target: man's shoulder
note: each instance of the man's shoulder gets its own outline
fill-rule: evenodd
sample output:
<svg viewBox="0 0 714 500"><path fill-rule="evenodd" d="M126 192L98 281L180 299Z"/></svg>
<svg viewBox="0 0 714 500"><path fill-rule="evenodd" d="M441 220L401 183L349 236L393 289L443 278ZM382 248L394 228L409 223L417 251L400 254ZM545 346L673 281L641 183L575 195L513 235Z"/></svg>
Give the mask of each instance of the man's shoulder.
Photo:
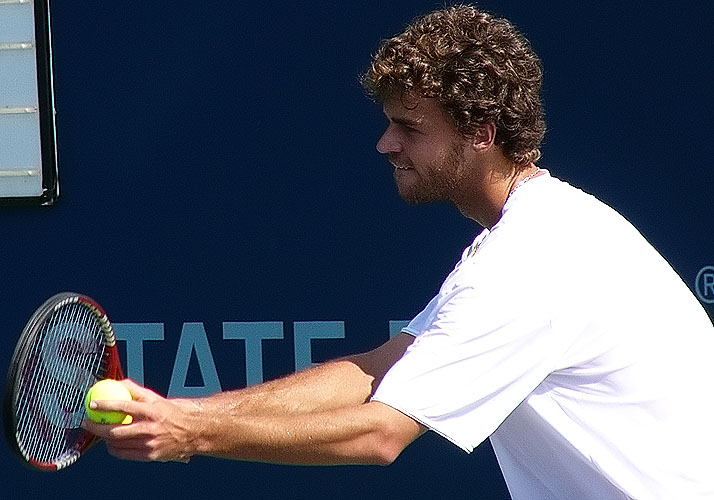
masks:
<svg viewBox="0 0 714 500"><path fill-rule="evenodd" d="M621 214L594 195L565 181L551 175L546 170L546 174L530 181L520 189L504 208L504 213L499 225L521 232L536 228L548 232L550 237L560 234L566 235L569 231L590 233L610 227L629 224Z"/></svg>

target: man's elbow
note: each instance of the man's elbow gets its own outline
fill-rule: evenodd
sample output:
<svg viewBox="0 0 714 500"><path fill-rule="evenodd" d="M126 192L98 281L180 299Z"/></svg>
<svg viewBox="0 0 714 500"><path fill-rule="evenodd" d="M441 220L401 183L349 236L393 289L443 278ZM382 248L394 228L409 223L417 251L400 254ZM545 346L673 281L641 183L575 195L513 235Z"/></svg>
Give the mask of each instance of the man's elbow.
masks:
<svg viewBox="0 0 714 500"><path fill-rule="evenodd" d="M377 443L371 458L370 463L374 465L384 466L388 466L394 463L406 446L401 446L383 442Z"/></svg>
<svg viewBox="0 0 714 500"><path fill-rule="evenodd" d="M392 464L402 452L409 445L426 430L424 426L405 414L385 404L373 401L359 407L354 410L363 416L360 420L363 424L360 431L349 442L346 455L357 463L386 466Z"/></svg>
<svg viewBox="0 0 714 500"><path fill-rule="evenodd" d="M372 451L372 464L383 466L391 465L412 442L427 429L410 419L406 426L403 419L399 424L392 422L388 425L381 427L373 436Z"/></svg>

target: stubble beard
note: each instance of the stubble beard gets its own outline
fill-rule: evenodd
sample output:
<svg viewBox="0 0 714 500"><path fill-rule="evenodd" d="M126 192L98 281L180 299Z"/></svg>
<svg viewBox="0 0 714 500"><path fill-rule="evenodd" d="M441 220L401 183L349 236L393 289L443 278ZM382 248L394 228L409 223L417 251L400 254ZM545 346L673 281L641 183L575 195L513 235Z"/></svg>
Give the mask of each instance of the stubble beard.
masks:
<svg viewBox="0 0 714 500"><path fill-rule="evenodd" d="M399 194L403 201L410 205L420 205L440 201L454 201L454 194L464 175L463 144L455 143L442 159L418 169L411 170L403 173L397 169L394 174ZM418 177L408 184L399 181L399 175L412 175Z"/></svg>

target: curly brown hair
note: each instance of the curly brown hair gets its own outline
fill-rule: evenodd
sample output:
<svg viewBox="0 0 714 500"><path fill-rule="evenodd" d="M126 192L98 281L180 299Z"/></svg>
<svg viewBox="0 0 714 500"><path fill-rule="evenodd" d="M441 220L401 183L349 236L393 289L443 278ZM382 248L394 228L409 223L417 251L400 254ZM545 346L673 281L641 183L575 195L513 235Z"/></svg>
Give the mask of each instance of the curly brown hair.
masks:
<svg viewBox="0 0 714 500"><path fill-rule="evenodd" d="M531 48L529 43L508 21L480 11L470 5L457 5L427 14L417 19L400 35L383 41L373 58L371 66L362 78L363 87L377 100L383 101L391 96L411 93L437 99L463 135L469 136L482 124L492 122L496 127L496 144L500 146L505 156L515 163L524 166L540 158L539 147L545 132L545 124L540 96L543 72L540 60Z"/></svg>

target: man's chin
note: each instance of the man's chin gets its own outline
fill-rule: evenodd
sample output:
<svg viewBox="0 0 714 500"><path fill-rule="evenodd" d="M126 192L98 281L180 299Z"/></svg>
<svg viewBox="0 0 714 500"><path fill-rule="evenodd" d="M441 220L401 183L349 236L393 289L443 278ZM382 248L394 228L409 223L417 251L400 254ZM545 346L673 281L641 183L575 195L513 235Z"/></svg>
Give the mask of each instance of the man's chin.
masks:
<svg viewBox="0 0 714 500"><path fill-rule="evenodd" d="M415 190L404 189L398 187L398 192L400 197L403 201L409 205L414 206L422 205L433 202L439 200L433 196L430 196L426 193Z"/></svg>

